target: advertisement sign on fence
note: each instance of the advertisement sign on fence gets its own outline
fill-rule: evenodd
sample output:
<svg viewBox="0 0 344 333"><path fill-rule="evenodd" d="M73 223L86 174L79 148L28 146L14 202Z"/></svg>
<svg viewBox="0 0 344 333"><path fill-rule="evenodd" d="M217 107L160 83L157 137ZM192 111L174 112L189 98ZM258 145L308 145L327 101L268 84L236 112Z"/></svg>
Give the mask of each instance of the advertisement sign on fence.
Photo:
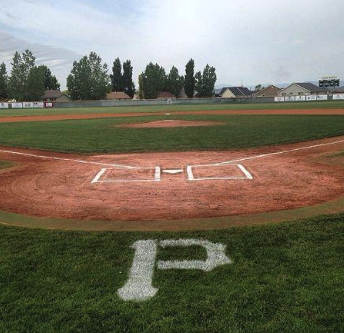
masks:
<svg viewBox="0 0 344 333"><path fill-rule="evenodd" d="M286 102L290 102L295 101L295 96L286 96L285 99Z"/></svg>
<svg viewBox="0 0 344 333"><path fill-rule="evenodd" d="M14 109L15 108L23 108L23 104L21 103L11 103L11 107Z"/></svg>
<svg viewBox="0 0 344 333"><path fill-rule="evenodd" d="M295 101L299 102L300 101L306 101L306 96L295 96Z"/></svg>
<svg viewBox="0 0 344 333"><path fill-rule="evenodd" d="M334 95L333 96L333 100L344 100L344 94L336 94Z"/></svg>
<svg viewBox="0 0 344 333"><path fill-rule="evenodd" d="M47 108L52 108L53 107L53 103L51 102L44 102L44 107Z"/></svg>
<svg viewBox="0 0 344 333"><path fill-rule="evenodd" d="M316 101L317 100L317 96L315 95L308 95L307 97L306 95L306 100L309 101Z"/></svg>
<svg viewBox="0 0 344 333"><path fill-rule="evenodd" d="M323 101L328 100L328 95L317 95L317 100L319 101Z"/></svg>
<svg viewBox="0 0 344 333"><path fill-rule="evenodd" d="M31 102L23 102L23 107L26 108L33 108L33 103Z"/></svg>
<svg viewBox="0 0 344 333"><path fill-rule="evenodd" d="M33 102L33 107L36 108L43 108L44 107L44 103L42 102Z"/></svg>
<svg viewBox="0 0 344 333"><path fill-rule="evenodd" d="M0 109L7 109L9 107L8 103L0 103Z"/></svg>
<svg viewBox="0 0 344 333"><path fill-rule="evenodd" d="M284 97L275 97L274 100L276 102L284 102Z"/></svg>

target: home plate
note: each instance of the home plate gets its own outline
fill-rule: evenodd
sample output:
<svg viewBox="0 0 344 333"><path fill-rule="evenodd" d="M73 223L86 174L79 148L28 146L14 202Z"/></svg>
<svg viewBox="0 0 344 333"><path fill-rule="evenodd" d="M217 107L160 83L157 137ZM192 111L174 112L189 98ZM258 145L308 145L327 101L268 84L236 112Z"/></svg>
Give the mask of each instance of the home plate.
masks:
<svg viewBox="0 0 344 333"><path fill-rule="evenodd" d="M165 169L167 170L162 170L163 173L174 174L182 173L183 171L183 169Z"/></svg>

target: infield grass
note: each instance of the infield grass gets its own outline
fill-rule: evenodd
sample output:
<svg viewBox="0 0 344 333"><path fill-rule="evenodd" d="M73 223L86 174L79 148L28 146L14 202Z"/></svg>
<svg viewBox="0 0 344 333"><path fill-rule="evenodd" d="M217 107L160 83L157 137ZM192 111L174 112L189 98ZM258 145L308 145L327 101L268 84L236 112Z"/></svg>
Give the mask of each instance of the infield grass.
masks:
<svg viewBox="0 0 344 333"><path fill-rule="evenodd" d="M0 145L43 149L55 151L89 153L171 151L213 150L239 149L306 141L344 135L344 116L303 116L281 115L277 116L247 115L188 115L186 116L156 116L125 118L111 118L88 120L74 120L51 122L5 123L0 124ZM222 125L203 127L153 128L122 128L116 126L126 123L137 123L154 121L162 119L200 120L207 121L221 121Z"/></svg>
<svg viewBox="0 0 344 333"><path fill-rule="evenodd" d="M150 233L74 232L39 230L0 226L0 331L22 333L75 332L131 332L159 333L170 332L244 333L249 332L292 332L305 333L342 332L344 319L344 214L287 223L257 227L232 228L218 231L171 233ZM156 296L150 300L142 303L124 302L118 296L116 291L126 283L134 252L130 247L135 241L145 239L167 239L194 238L223 243L227 246L226 252L234 264L218 267L211 272L191 271L162 271L155 269L153 284L159 290ZM158 250L158 260L175 259L206 259L203 248L194 247L186 250L173 248Z"/></svg>
<svg viewBox="0 0 344 333"><path fill-rule="evenodd" d="M327 102L277 103L262 103L248 104L244 103L240 104L227 103L217 104L183 105L169 105L147 106L130 106L108 107L63 108L41 109L0 109L0 116L18 116L41 115L85 114L110 113L129 113L152 112L167 111L165 112L184 111L220 110L271 110L306 109L319 109L344 108L344 101L331 101Z"/></svg>

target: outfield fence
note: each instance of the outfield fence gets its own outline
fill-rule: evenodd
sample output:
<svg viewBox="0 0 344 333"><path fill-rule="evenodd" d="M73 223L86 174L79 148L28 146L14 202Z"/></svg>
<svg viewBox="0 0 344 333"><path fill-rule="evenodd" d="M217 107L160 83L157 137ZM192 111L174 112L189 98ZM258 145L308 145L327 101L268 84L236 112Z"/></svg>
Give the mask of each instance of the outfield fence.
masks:
<svg viewBox="0 0 344 333"><path fill-rule="evenodd" d="M4 103L0 103L0 109L52 108L78 108L101 107L150 106L177 105L226 104L246 104L269 103L292 102L306 102L337 101L344 100L344 94L334 94L332 95L320 95L298 96L270 97L259 97L237 98L214 98L170 99L137 100L114 100L80 101L58 102L26 102Z"/></svg>

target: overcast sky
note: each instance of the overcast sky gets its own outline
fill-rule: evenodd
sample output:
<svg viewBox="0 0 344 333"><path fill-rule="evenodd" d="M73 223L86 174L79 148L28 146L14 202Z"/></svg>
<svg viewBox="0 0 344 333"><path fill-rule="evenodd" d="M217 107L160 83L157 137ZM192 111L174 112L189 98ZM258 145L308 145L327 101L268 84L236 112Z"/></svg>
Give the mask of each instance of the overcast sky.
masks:
<svg viewBox="0 0 344 333"><path fill-rule="evenodd" d="M192 56L196 63L196 70L200 70L208 63L216 67L218 78L217 84L250 85L261 83L278 83L316 80L325 75L336 75L344 79L344 18L344 1L330 0L219 0L215 1L203 0L42 0L0 0L0 62L5 61L9 65L14 52L28 48L34 52L38 64L44 63L50 67L64 88L66 84L66 78L72 67L72 63L91 51L97 52L110 67L115 58L120 57L121 61L131 58L134 68L135 82L138 75L150 61L156 62L165 67L167 71L175 64L183 75L185 64Z"/></svg>

